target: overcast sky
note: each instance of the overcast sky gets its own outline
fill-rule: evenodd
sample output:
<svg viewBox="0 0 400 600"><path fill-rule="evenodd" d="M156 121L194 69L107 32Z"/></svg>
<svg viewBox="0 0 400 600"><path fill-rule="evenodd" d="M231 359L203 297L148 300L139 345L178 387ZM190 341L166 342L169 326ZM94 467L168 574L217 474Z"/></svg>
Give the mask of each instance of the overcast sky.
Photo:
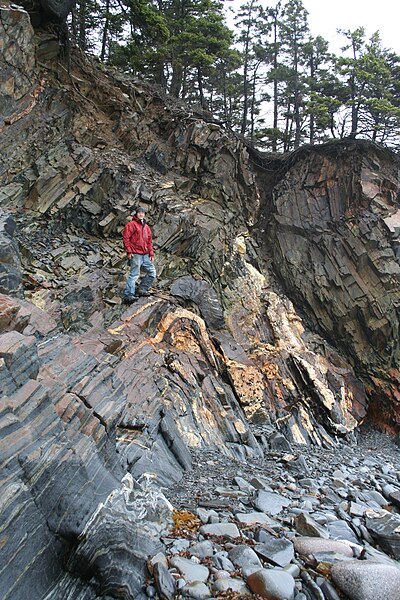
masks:
<svg viewBox="0 0 400 600"><path fill-rule="evenodd" d="M384 46L392 49L400 54L400 0L303 0L303 3L309 14L309 23L312 35L320 35L329 41L330 51L339 52L345 38L336 33L337 28L353 30L361 26L365 27L368 39L376 30L380 31L382 41ZM231 0L225 5L237 8L246 0ZM274 0L259 0L265 6L274 6Z"/></svg>
<svg viewBox="0 0 400 600"><path fill-rule="evenodd" d="M365 27L368 38L379 29L384 46L400 53L400 5L399 0L303 0L303 4L309 13L309 25L313 35L321 35L329 41L331 50L338 51L344 38L336 34L336 28L353 30L360 26Z"/></svg>

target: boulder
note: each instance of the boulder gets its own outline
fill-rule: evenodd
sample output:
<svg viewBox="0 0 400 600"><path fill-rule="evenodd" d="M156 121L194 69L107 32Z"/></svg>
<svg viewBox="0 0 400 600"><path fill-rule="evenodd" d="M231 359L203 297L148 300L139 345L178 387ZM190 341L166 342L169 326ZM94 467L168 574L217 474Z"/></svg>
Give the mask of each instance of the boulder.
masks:
<svg viewBox="0 0 400 600"><path fill-rule="evenodd" d="M400 570L395 567L388 565L379 564L372 561L351 561L344 563L340 563L333 566L331 571L331 575L334 582L351 600L397 600L399 596L400 582Z"/></svg>
<svg viewBox="0 0 400 600"><path fill-rule="evenodd" d="M367 517L366 522L367 529L373 537L384 550L390 554L393 555L396 560L400 560L400 516L397 514L393 514L383 511L382 514L372 517Z"/></svg>
<svg viewBox="0 0 400 600"><path fill-rule="evenodd" d="M189 559L184 558L182 557L176 556L171 559L170 563L173 567L177 568L184 578L188 583L198 582L206 582L209 576L209 572L208 568L202 565L196 563Z"/></svg>
<svg viewBox="0 0 400 600"><path fill-rule="evenodd" d="M268 569L262 569L250 575L247 579L247 584L253 593L269 600L293 600L295 591L295 580L290 574L282 570Z"/></svg>
<svg viewBox="0 0 400 600"><path fill-rule="evenodd" d="M201 534L207 536L220 536L228 538L239 538L241 535L237 527L234 523L216 523L212 524L208 524L201 526L200 531Z"/></svg>
<svg viewBox="0 0 400 600"><path fill-rule="evenodd" d="M195 303L198 307L202 316L209 327L213 329L221 329L225 324L224 320L222 307L221 307L216 293L212 287L206 281L200 280L196 280L192 277L186 276L178 279L171 284L171 294L186 300L190 300Z"/></svg>
<svg viewBox="0 0 400 600"><path fill-rule="evenodd" d="M353 552L351 546L347 542L343 541L326 539L318 537L297 537L293 542L295 551L301 555L310 555L321 552L329 552L338 554L349 557L353 557Z"/></svg>
<svg viewBox="0 0 400 600"><path fill-rule="evenodd" d="M291 502L288 498L276 493L262 490L259 490L257 493L253 502L254 506L260 511L273 516L280 514L286 507L290 506Z"/></svg>
<svg viewBox="0 0 400 600"><path fill-rule="evenodd" d="M255 545L254 550L258 555L272 565L284 568L286 566L291 562L294 557L293 543L287 540L281 538L277 538L267 534L263 541L263 543Z"/></svg>

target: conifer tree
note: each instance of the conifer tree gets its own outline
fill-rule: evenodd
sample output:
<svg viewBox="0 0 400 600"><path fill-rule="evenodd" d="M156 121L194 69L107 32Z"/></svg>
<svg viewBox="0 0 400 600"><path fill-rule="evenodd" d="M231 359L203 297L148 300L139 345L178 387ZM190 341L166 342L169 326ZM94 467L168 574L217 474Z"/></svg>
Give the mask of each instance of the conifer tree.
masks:
<svg viewBox="0 0 400 600"><path fill-rule="evenodd" d="M287 79L284 100L286 104L285 150L299 147L302 135L302 106L306 83L306 79L302 68L305 62L305 45L309 37L308 13L303 4L302 0L290 0L284 5L280 28L281 34L282 48Z"/></svg>

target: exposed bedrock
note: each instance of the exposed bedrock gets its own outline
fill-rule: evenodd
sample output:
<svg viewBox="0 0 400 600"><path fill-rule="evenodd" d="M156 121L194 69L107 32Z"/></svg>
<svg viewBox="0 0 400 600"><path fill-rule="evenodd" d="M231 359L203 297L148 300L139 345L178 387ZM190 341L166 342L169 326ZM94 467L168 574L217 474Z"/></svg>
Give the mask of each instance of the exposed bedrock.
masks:
<svg viewBox="0 0 400 600"><path fill-rule="evenodd" d="M399 162L395 155L364 142L341 143L297 153L282 180L274 188L268 209L272 212L268 234L271 244L274 264L286 289L321 332L350 359L357 373L366 383L371 402L369 412L371 419L394 430L400 424L399 395L399 358L400 252Z"/></svg>
<svg viewBox="0 0 400 600"><path fill-rule="evenodd" d="M12 122L16 117L16 113L28 111L35 101L34 95L37 79L34 38L34 34L28 14L15 6L11 7L1 5L0 10L0 39L1 43L0 66L0 132L3 129L5 122Z"/></svg>
<svg viewBox="0 0 400 600"><path fill-rule="evenodd" d="M297 441L333 444L326 430L345 432L357 423L348 411L345 394L363 396L346 368L335 368L329 361L307 349L300 337L304 330L292 307L273 294L266 297L266 306L276 346L269 345L270 356L288 352L290 362L272 364L260 349L249 356L227 330L210 331L201 317L167 298L153 296L139 301L106 329L95 327L73 337L60 332L57 323L27 301L0 296L2 331L0 338L1 389L5 391L0 415L3 499L0 516L5 534L0 563L3 598L25 598L94 598L105 592L111 597L136 598L144 581L146 556L157 553L160 533L170 527L170 509L158 487L179 480L192 465L188 447L213 447L236 459L257 458L267 440L254 438L248 427L245 416L263 418L277 410L275 396L281 398L282 429ZM301 403L297 391L303 389L300 377L296 387L289 378L294 374L287 368L287 382L277 372L297 360L296 372L309 380ZM288 413L286 395L297 404L296 411ZM40 573L32 588L32 576L40 563ZM337 381L337 393L328 382ZM295 321L297 336L291 331Z"/></svg>
<svg viewBox="0 0 400 600"><path fill-rule="evenodd" d="M4 121L0 123L0 204L7 212L1 220L0 371L1 520L0 595L6 599L90 600L97 597L140 599L147 555L157 553L160 533L171 528L171 510L159 487L181 480L192 467L190 448L212 448L235 460L257 459L266 447L292 442L335 447L335 437L350 434L365 418L370 396L373 416L378 414L378 398L386 397L378 422L395 427L398 357L397 173L393 157L364 144L314 149L274 162L268 186L264 184L267 162L206 114L193 112L142 82L99 67L76 52L72 52L70 74L55 61L35 66L31 29L25 11L1 7L0 14L12 22L5 35L23 39L15 48ZM125 310L120 301L128 268L119 235L135 204L144 205L154 233L158 281L153 293ZM249 421L261 426L253 435Z"/></svg>
<svg viewBox="0 0 400 600"><path fill-rule="evenodd" d="M68 337L54 330L49 337L44 337L38 308L32 307L32 317L28 325L18 318L18 310L27 311L27 304L1 296L1 313L9 316L0 339L0 374L2 395L0 420L1 438L1 478L2 500L0 511L2 546L0 565L1 598L95 598L100 590L114 597L136 598L144 582L146 556L158 551L160 534L171 526L171 509L156 486L145 480L141 485L132 479L116 451L116 438L127 395L124 384L113 369L118 358L103 351L95 356L82 350ZM22 332L11 329L14 323Z"/></svg>
<svg viewBox="0 0 400 600"><path fill-rule="evenodd" d="M4 212L0 208L0 293L19 296L23 294L21 267L19 252L17 243L14 237L16 224L11 215Z"/></svg>

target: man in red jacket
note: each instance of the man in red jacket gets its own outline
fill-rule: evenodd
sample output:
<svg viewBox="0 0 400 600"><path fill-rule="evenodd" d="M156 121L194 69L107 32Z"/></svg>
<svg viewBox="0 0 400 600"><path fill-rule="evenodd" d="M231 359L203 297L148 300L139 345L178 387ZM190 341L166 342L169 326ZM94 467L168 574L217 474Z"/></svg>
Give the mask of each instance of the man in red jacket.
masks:
<svg viewBox="0 0 400 600"><path fill-rule="evenodd" d="M131 221L128 222L124 228L122 236L124 246L130 266L130 271L124 292L123 303L130 304L136 300L139 296L150 296L148 290L156 278L156 270L154 264L154 254L151 230L145 220L145 209L138 206ZM140 283L140 290L136 290L136 283L140 275L140 271L142 267L147 272Z"/></svg>

